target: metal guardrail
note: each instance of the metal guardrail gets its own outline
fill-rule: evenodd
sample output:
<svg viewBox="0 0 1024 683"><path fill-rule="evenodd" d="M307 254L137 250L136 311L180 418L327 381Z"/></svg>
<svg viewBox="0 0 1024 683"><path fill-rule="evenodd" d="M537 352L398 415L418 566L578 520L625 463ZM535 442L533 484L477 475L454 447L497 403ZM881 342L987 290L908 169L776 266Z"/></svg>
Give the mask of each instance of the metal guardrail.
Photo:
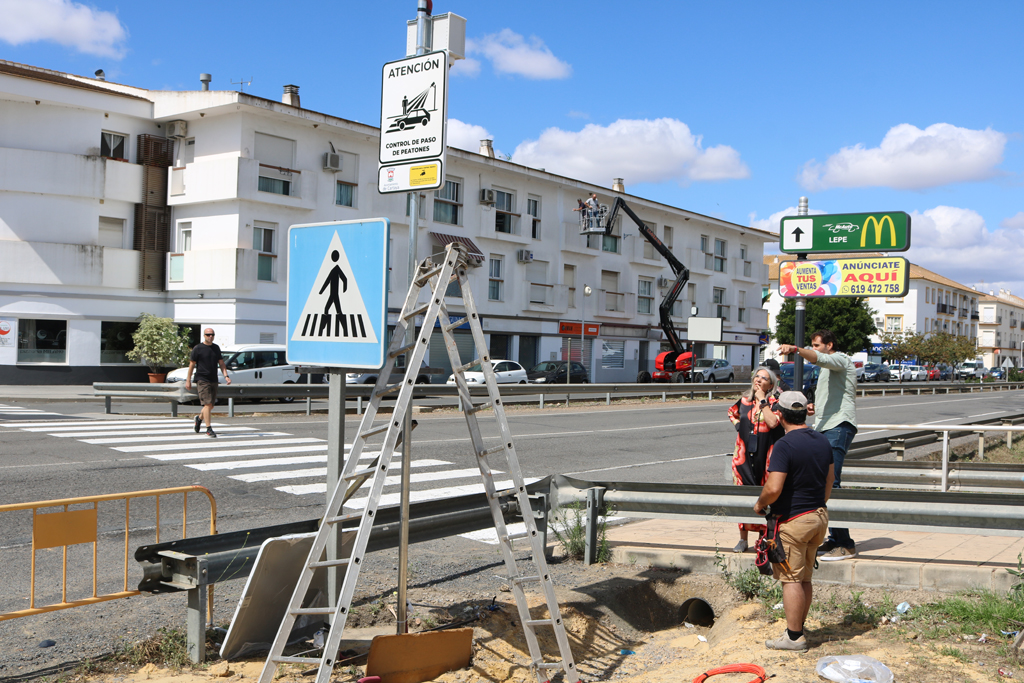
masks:
<svg viewBox="0 0 1024 683"><path fill-rule="evenodd" d="M128 574L131 501L142 498L154 498L156 511L155 534L159 542L161 528L160 511L160 497L183 493L182 534L187 536L188 514L188 492L200 492L206 495L210 504L210 534L216 534L216 502L212 493L204 486L188 486L23 503L0 505L0 513L19 511L32 511L31 569L28 608L0 614L1 621L139 595L139 591L128 589ZM99 502L124 501L125 507L124 528L123 585L122 590L104 594L98 594L99 555L98 550L98 524ZM61 602L36 607L36 584L37 550L62 547ZM92 596L68 601L68 546L89 543L93 544L92 561ZM40 510L62 506L63 511L45 513ZM70 506L93 504L91 508L70 510ZM212 600L210 616L212 620Z"/></svg>
<svg viewBox="0 0 1024 683"><path fill-rule="evenodd" d="M898 488L916 490L940 490L943 473L941 462L866 462L843 464L842 481L844 487L875 488ZM1004 493L1024 493L1024 465L950 462L946 474L948 491Z"/></svg>

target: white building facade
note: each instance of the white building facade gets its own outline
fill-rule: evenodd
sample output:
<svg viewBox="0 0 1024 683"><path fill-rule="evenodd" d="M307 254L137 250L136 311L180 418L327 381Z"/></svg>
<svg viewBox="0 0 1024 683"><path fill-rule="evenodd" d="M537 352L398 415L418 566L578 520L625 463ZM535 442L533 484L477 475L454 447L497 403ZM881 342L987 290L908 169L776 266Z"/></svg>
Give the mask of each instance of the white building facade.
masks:
<svg viewBox="0 0 1024 683"><path fill-rule="evenodd" d="M379 129L299 107L298 88L290 85L282 103L232 91L156 92L0 61L0 334L0 384L62 383L140 379L144 370L124 357L136 319L146 311L193 328L215 327L218 343L284 343L288 225L384 216L391 220L391 325L407 289L408 229L407 195L380 195L376 190ZM449 148L445 188L421 195L417 257L425 258L455 239L468 243L480 262L470 276L493 356L527 364L580 355L579 322L600 324L598 334L586 339L582 356L593 381L633 381L638 371L651 369L662 344L657 308L674 274L627 218L610 237L580 236L575 200L596 191L604 204L621 195L691 271L690 282L672 313L684 339L689 310L724 319L723 343L698 346L698 354L730 359L740 375L757 358L759 333L768 327L760 296L767 281L762 245L777 238L771 234L498 159L485 144L480 154ZM446 371L447 357L436 333L429 364ZM458 313L462 300L449 296L449 309Z"/></svg>
<svg viewBox="0 0 1024 683"><path fill-rule="evenodd" d="M1018 368L1024 367L1024 358L1022 348L1022 333L1021 329L1024 324L1024 300L1007 290L1000 289L997 293L993 291L979 299L980 319L978 343L980 355L986 367L999 367L1010 366Z"/></svg>

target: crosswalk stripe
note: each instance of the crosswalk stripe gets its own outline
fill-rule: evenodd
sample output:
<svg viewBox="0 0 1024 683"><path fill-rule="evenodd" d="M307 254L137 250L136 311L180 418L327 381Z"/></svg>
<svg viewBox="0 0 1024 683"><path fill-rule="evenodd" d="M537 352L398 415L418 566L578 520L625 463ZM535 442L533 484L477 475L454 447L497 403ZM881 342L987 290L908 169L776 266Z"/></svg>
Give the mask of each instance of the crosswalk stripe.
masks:
<svg viewBox="0 0 1024 683"><path fill-rule="evenodd" d="M204 435L197 435L207 441L203 442L186 444L177 443L156 445L152 444L132 446L121 446L112 448L112 450L123 452L151 452L181 449L205 449L238 447L237 443L229 442L225 443L215 442L211 443L209 438ZM311 437L297 437L295 438L275 439L259 443L263 445L279 445L309 443L324 443L323 439Z"/></svg>
<svg viewBox="0 0 1024 683"><path fill-rule="evenodd" d="M142 432L137 432L129 430L122 430L103 432L83 432L61 433L49 434L52 436L64 438L92 437L107 436L125 436L133 434L144 434L148 435L169 434L167 435L192 433L193 427L187 425L172 429L153 429ZM217 425L213 425L217 427L217 432L250 432L259 431L251 427L224 427Z"/></svg>
<svg viewBox="0 0 1024 683"><path fill-rule="evenodd" d="M51 428L100 425L105 426L118 426L136 424L168 423L175 424L188 424L192 421L187 421L179 419L141 420L129 420L131 421L101 419L79 420L72 419L45 421L37 420L5 423L5 426L24 428L35 427Z"/></svg>
<svg viewBox="0 0 1024 683"><path fill-rule="evenodd" d="M184 466L201 471L227 470L258 467L307 464L327 461L327 455L316 455L312 456L301 456L282 458L271 458L251 460L193 464L187 464ZM452 465L451 462L440 460L425 459L413 461L413 467L422 467Z"/></svg>
<svg viewBox="0 0 1024 683"><path fill-rule="evenodd" d="M326 451L329 445L321 443L316 445L273 448L264 448L242 449L211 453L180 453L151 455L147 457L163 461L188 460L206 458L224 458L236 456L246 456L270 454Z"/></svg>
<svg viewBox="0 0 1024 683"><path fill-rule="evenodd" d="M84 443L98 445L105 445L123 443L160 442L202 441L208 444L212 443L210 438L202 434L188 434L181 436L166 436L144 437L137 436L129 437L118 437L94 439L80 439ZM218 434L219 438L218 443L222 443L221 439L239 439L283 436L288 437L293 436L286 432L268 432L252 431L254 432L230 433Z"/></svg>
<svg viewBox="0 0 1024 683"><path fill-rule="evenodd" d="M328 468L312 468L304 470L292 470L234 475L229 476L229 478L249 483L287 479L315 477L326 477ZM415 473L410 475L410 482L416 483L449 479L456 479L479 475L479 469L462 469L437 472ZM386 477L385 486L401 485L401 476ZM365 481L360 488L369 488L373 482ZM417 461L413 460L413 467L417 467Z"/></svg>
<svg viewBox="0 0 1024 683"><path fill-rule="evenodd" d="M416 502L481 493L485 491L483 483L476 484L432 489L421 491L410 491L410 502ZM326 483L320 484L294 485L280 487L276 487L276 490L297 495L316 494L326 494ZM379 506L399 505L401 493L383 494L379 502ZM366 498L352 499L347 503L345 507L360 508L365 507ZM513 481L503 481L495 483L495 487L499 490L512 487ZM538 478L530 478L525 480L527 484L538 480Z"/></svg>
<svg viewBox="0 0 1024 683"><path fill-rule="evenodd" d="M88 424L74 425L45 426L35 425L21 428L25 431L34 432L52 432L56 433L79 430L84 431L110 429L114 427L122 429L148 429L154 427L166 427L179 426L183 428L193 428L193 421L176 420L148 421L140 421L113 423L102 421L94 421ZM221 426L221 423L213 423L214 426Z"/></svg>

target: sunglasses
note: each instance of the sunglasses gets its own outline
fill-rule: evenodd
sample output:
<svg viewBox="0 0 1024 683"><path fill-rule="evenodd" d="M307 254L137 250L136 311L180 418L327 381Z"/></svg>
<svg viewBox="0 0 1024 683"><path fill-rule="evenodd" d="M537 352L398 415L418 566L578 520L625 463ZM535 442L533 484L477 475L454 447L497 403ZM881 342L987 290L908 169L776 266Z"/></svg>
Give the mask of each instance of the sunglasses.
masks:
<svg viewBox="0 0 1024 683"><path fill-rule="evenodd" d="M216 336L212 333L204 333L204 336Z"/></svg>

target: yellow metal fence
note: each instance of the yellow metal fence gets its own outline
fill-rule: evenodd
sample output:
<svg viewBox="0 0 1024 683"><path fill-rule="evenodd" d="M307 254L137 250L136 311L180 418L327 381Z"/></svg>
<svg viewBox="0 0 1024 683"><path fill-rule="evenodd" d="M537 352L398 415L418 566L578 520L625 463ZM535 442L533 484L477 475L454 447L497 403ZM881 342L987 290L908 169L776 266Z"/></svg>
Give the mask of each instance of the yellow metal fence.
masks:
<svg viewBox="0 0 1024 683"><path fill-rule="evenodd" d="M31 573L29 584L28 608L0 614L0 621L139 595L139 591L128 589L128 571L130 555L129 535L132 530L130 524L131 500L152 498L155 505L155 537L158 544L161 540L160 498L172 495L182 494L182 538L187 537L188 517L188 493L203 493L208 498L210 507L210 534L216 534L217 507L214 496L205 486L192 485L179 487L13 504L0 505L0 513L18 511L32 511ZM125 508L124 523L123 583L120 591L98 594L99 561L98 544L98 523L99 503L123 500ZM37 551L51 548L62 548L61 587L61 602L36 607ZM68 546L92 543L92 593L90 597L68 600ZM212 585L210 585L209 617L212 621ZM56 512L40 512L48 508L64 508ZM93 506L77 509L69 508L89 504Z"/></svg>

